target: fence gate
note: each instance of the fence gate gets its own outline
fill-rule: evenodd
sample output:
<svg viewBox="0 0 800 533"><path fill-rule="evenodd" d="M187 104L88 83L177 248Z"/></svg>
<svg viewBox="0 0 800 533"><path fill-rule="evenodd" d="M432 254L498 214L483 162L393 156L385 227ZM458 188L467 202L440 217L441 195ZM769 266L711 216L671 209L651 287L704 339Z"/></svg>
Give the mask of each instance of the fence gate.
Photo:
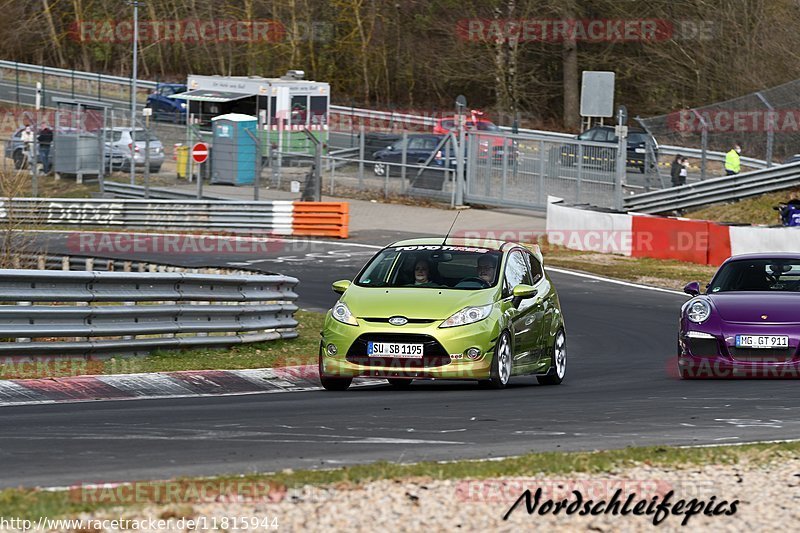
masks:
<svg viewBox="0 0 800 533"><path fill-rule="evenodd" d="M617 176L617 144L572 140L556 140L551 137L529 134L508 134L496 132L470 132L467 137L466 185L464 199L466 203L535 209L545 209L548 195L558 196L571 203L590 203L596 206L613 208L617 199L615 192L621 185Z"/></svg>

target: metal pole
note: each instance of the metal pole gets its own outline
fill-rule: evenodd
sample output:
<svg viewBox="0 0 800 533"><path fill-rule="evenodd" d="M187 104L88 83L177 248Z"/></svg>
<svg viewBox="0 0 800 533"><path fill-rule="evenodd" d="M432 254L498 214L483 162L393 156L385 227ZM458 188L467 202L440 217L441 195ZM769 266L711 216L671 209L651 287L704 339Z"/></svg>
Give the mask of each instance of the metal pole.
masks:
<svg viewBox="0 0 800 533"><path fill-rule="evenodd" d="M138 62L138 0L133 0L134 16L133 45L132 79L131 84L131 133L132 143L131 150L130 179L131 185L135 185L135 156L136 138L135 134L136 128L136 89L137 91Z"/></svg>
<svg viewBox="0 0 800 533"><path fill-rule="evenodd" d="M507 182L508 166L508 160L509 144L513 146L513 142L509 143L509 138L504 137L503 144L502 167L502 178L500 194L500 199L505 200Z"/></svg>
<svg viewBox="0 0 800 533"><path fill-rule="evenodd" d="M774 137L774 124L775 118L774 113L774 108L760 92L755 92L756 95L768 109L769 113L769 117L767 121L766 161L767 167L772 167L772 161Z"/></svg>
<svg viewBox="0 0 800 533"><path fill-rule="evenodd" d="M358 167L359 189L364 189L364 170L365 148L365 136L363 123L360 127L359 140L359 163Z"/></svg>
<svg viewBox="0 0 800 533"><path fill-rule="evenodd" d="M197 199L203 199L203 169L207 166L207 162L203 163L199 163L197 170Z"/></svg>
<svg viewBox="0 0 800 533"><path fill-rule="evenodd" d="M578 144L577 161L577 174L575 196L575 201L580 204L581 201L581 181L583 170L584 149L584 145L581 143Z"/></svg>
<svg viewBox="0 0 800 533"><path fill-rule="evenodd" d="M402 141L401 164L401 176L403 187L403 191L405 192L406 177L407 153L408 133L404 130L402 134Z"/></svg>
<svg viewBox="0 0 800 533"><path fill-rule="evenodd" d="M20 98L19 77L19 66L15 61L15 67L16 89L16 103L18 107L20 104Z"/></svg>
<svg viewBox="0 0 800 533"><path fill-rule="evenodd" d="M145 157L144 180L144 197L149 199L150 164L150 141L149 122L150 118L149 113L145 118Z"/></svg>
<svg viewBox="0 0 800 533"><path fill-rule="evenodd" d="M692 109L693 114L698 118L701 124L701 180L705 180L706 176L707 157L708 139L708 126L705 120L696 110Z"/></svg>
<svg viewBox="0 0 800 533"><path fill-rule="evenodd" d="M464 166L465 150L465 143L464 116L460 110L457 119L458 117L458 129L459 136L457 150L456 173L456 187L455 206L464 206L464 184L465 170Z"/></svg>
<svg viewBox="0 0 800 533"><path fill-rule="evenodd" d="M545 205L545 200L543 197L544 185L545 163L545 144L543 140L539 140L539 155L540 161L539 170L539 181L537 195L537 202L541 205Z"/></svg>
<svg viewBox="0 0 800 533"><path fill-rule="evenodd" d="M623 187L626 181L627 161L627 135L620 135L619 140L615 178L615 196L614 201L616 210L622 210L624 202L623 197Z"/></svg>

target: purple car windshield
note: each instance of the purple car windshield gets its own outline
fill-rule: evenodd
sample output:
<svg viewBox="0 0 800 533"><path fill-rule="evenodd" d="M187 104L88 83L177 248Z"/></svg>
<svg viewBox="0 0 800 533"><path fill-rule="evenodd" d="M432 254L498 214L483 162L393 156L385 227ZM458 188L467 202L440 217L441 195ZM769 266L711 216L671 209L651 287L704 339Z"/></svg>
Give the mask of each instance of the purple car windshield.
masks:
<svg viewBox="0 0 800 533"><path fill-rule="evenodd" d="M753 259L732 261L724 265L717 273L709 286L709 294L724 292L743 291L792 292L800 292L800 259Z"/></svg>

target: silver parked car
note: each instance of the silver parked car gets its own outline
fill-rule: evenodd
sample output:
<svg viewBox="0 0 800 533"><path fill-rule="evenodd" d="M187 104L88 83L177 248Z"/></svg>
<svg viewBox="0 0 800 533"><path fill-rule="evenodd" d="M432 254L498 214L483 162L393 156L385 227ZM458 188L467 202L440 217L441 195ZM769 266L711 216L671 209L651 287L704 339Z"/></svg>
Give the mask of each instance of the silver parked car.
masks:
<svg viewBox="0 0 800 533"><path fill-rule="evenodd" d="M132 128L116 127L106 132L106 152L112 154L112 169L117 170L130 170L131 158L137 167L143 167L146 163L145 151L146 147L146 129L135 129L135 147L131 136ZM149 166L151 172L159 172L165 157L162 142L150 131L149 136Z"/></svg>

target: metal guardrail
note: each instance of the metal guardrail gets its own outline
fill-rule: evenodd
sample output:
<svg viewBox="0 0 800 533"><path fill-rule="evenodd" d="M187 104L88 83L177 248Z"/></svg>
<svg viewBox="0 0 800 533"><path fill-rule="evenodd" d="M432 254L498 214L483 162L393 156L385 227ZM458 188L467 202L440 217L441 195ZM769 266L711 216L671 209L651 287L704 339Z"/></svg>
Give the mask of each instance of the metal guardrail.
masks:
<svg viewBox="0 0 800 533"><path fill-rule="evenodd" d="M662 155L682 155L698 159L702 158L702 150L700 149L668 145L660 145L659 150ZM740 157L740 160L743 165L758 169L767 168L767 161L758 159L746 157ZM726 152L710 151L706 151L705 155L708 160L720 162L725 162Z"/></svg>
<svg viewBox="0 0 800 533"><path fill-rule="evenodd" d="M70 199L13 198L0 200L0 224L9 222L36 225L59 225L85 227L104 227L211 230L226 231L250 231L283 232L290 234L293 228L293 201L251 201L124 199Z"/></svg>
<svg viewBox="0 0 800 533"><path fill-rule="evenodd" d="M28 72L43 75L57 76L80 80L128 86L132 84L131 78L125 77L106 75L83 71L64 69L21 63L10 61L0 60L0 68L13 69L23 72ZM154 89L157 87L157 82L146 80L137 79L137 86L141 88Z"/></svg>
<svg viewBox="0 0 800 533"><path fill-rule="evenodd" d="M629 196L624 199L625 210L650 214L654 214L700 206L718 202L731 201L751 196L782 190L800 185L800 162L797 162L735 175L722 177L676 187Z"/></svg>
<svg viewBox="0 0 800 533"><path fill-rule="evenodd" d="M176 273L140 273L53 271L6 269L0 272L0 354L8 356L54 355L139 354L162 348L211 347L296 337L297 322L294 318L297 278L277 275L219 275Z"/></svg>
<svg viewBox="0 0 800 533"><path fill-rule="evenodd" d="M197 199L197 193L163 188L150 187L146 188L143 186L104 180L104 192L110 194L116 198L127 198L131 199L140 198L145 198L147 193L150 199L172 199L184 200ZM202 193L202 199L222 201L228 201L229 199L224 197Z"/></svg>

